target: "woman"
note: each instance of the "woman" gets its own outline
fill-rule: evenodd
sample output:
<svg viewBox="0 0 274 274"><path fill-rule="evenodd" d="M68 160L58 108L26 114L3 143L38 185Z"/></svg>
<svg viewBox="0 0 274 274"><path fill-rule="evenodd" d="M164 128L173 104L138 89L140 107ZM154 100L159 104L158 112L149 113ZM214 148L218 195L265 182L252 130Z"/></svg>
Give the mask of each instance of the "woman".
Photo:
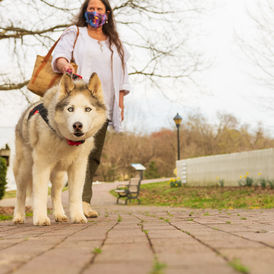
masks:
<svg viewBox="0 0 274 274"><path fill-rule="evenodd" d="M124 96L129 93L130 87L128 81L128 76L126 64L128 59L128 55L119 38L116 28L111 7L108 0L86 0L81 7L79 14L74 25L70 27L64 32L53 53L52 67L55 71L64 73L67 71L75 72L73 67L70 63L73 53L73 58L78 67L77 74L81 75L86 82L92 73L96 72L101 80L103 89L105 102L108 113L108 121L102 128L95 137L95 148L89 156L85 183L83 193L83 209L86 217L98 217L97 212L91 208L90 203L92 195L92 183L93 177L100 163L100 159L108 124L111 124L116 131L120 131L121 122L124 118ZM79 35L74 48L74 43L79 29Z"/></svg>

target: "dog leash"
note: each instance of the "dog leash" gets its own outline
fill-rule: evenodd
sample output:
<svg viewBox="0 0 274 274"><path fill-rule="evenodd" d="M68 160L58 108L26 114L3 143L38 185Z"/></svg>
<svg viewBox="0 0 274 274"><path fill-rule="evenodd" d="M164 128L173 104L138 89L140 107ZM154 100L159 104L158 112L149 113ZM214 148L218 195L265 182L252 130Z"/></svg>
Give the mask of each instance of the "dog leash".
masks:
<svg viewBox="0 0 274 274"><path fill-rule="evenodd" d="M72 73L72 69L68 69L67 68L66 73L70 75L73 80L83 79L82 78L82 76L78 74L74 73Z"/></svg>

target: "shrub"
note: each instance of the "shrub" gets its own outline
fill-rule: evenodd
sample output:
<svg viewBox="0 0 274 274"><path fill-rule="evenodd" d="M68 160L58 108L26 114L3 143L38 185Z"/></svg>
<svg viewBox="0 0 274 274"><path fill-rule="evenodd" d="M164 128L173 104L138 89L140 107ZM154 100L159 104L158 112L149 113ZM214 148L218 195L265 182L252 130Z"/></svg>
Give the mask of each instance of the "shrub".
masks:
<svg viewBox="0 0 274 274"><path fill-rule="evenodd" d="M274 189L274 181L272 180L268 180L268 183L270 187L270 189Z"/></svg>
<svg viewBox="0 0 274 274"><path fill-rule="evenodd" d="M3 197L5 192L7 182L6 181L7 167L6 160L4 158L0 157L0 201Z"/></svg>
<svg viewBox="0 0 274 274"><path fill-rule="evenodd" d="M182 186L182 182L181 182L180 178L175 178L177 179L170 179L169 181L170 187L181 187Z"/></svg>
<svg viewBox="0 0 274 274"><path fill-rule="evenodd" d="M248 177L243 177L245 178L238 181L239 186L243 186L250 187L253 185L254 181L254 179L250 177L246 176Z"/></svg>
<svg viewBox="0 0 274 274"><path fill-rule="evenodd" d="M254 181L251 177L246 177L245 181L245 185L248 187L251 187L253 185Z"/></svg>
<svg viewBox="0 0 274 274"><path fill-rule="evenodd" d="M266 188L267 184L267 180L263 178L262 177L259 181L259 183L262 188Z"/></svg>
<svg viewBox="0 0 274 274"><path fill-rule="evenodd" d="M224 180L222 179L221 178L218 182L220 187L224 187Z"/></svg>
<svg viewBox="0 0 274 274"><path fill-rule="evenodd" d="M160 177L157 166L156 165L155 161L151 161L148 166L145 172L144 173L144 177L147 179L151 179L158 178Z"/></svg>

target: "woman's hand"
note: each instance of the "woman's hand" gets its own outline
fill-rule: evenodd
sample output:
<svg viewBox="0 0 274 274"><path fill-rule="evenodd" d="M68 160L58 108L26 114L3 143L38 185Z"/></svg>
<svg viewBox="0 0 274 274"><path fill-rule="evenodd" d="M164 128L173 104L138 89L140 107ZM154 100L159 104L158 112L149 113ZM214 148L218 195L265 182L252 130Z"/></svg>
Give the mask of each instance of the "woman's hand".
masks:
<svg viewBox="0 0 274 274"><path fill-rule="evenodd" d="M125 120L124 119L124 98L125 92L124 90L120 90L119 95L119 106L121 110L121 121Z"/></svg>
<svg viewBox="0 0 274 274"><path fill-rule="evenodd" d="M75 73L74 67L67 61L68 60L62 57L61 57L56 60L56 67L61 73L65 73L69 70L70 70L73 72L71 73Z"/></svg>

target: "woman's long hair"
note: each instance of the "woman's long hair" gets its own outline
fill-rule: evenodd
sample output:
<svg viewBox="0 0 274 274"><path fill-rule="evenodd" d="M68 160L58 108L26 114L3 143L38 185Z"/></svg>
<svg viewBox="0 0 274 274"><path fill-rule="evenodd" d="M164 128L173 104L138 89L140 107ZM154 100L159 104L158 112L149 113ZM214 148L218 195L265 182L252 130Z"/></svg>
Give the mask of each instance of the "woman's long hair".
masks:
<svg viewBox="0 0 274 274"><path fill-rule="evenodd" d="M106 9L107 19L108 22L104 24L102 29L104 34L109 38L109 47L111 51L112 55L111 59L112 57L113 59L113 51L111 47L113 43L115 45L117 49L122 62L123 69L125 68L124 51L121 41L118 34L113 16L113 11L108 0L100 0L104 5ZM74 23L76 26L81 27L87 26L86 20L84 15L87 10L88 5L90 0L86 0L82 5L82 6L78 15Z"/></svg>

